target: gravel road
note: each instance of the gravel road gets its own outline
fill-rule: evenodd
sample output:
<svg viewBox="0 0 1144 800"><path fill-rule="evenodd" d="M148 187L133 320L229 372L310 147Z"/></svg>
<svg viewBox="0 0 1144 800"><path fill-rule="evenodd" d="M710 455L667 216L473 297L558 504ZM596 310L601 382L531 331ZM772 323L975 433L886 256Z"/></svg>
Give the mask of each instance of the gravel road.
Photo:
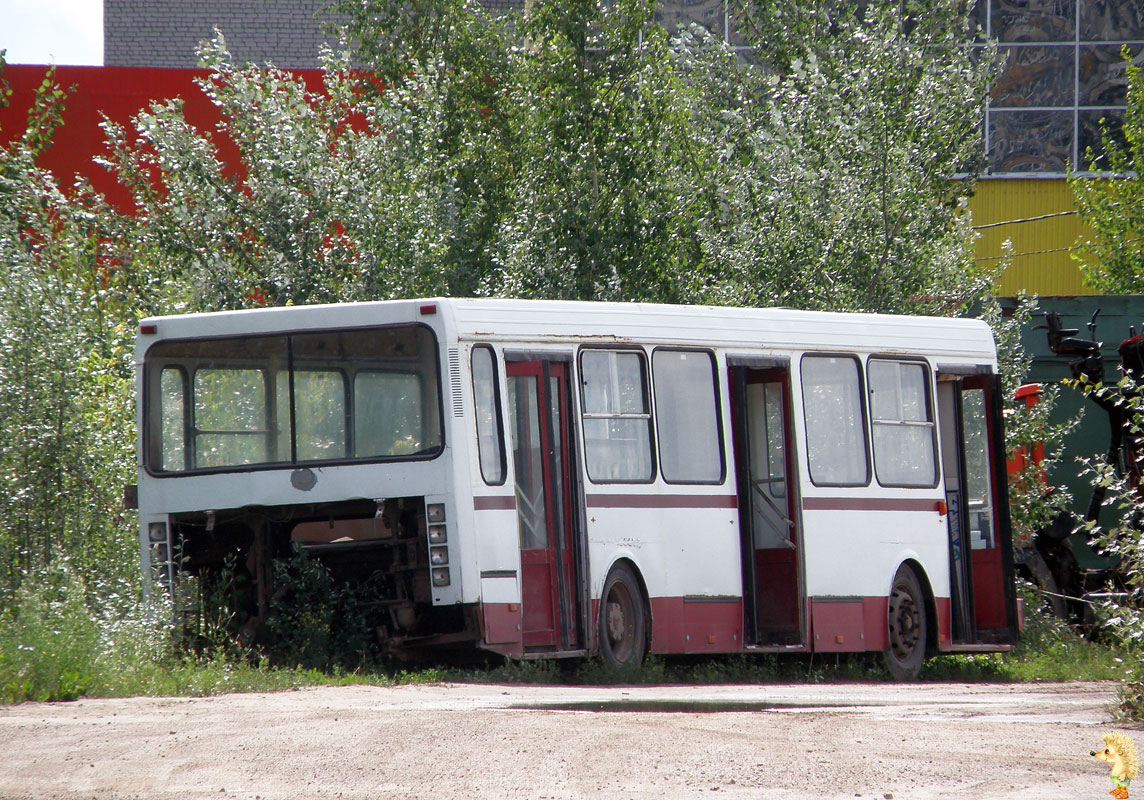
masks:
<svg viewBox="0 0 1144 800"><path fill-rule="evenodd" d="M320 688L270 694L239 694L206 698L132 698L0 707L0 798L127 800L159 798L256 798L260 800L327 798L809 798L1097 798L1108 797L1108 767L1089 756L1107 730L1114 685L1073 683L1045 685L887 684L571 688L546 686L458 685ZM1142 748L1144 735L1131 733Z"/></svg>

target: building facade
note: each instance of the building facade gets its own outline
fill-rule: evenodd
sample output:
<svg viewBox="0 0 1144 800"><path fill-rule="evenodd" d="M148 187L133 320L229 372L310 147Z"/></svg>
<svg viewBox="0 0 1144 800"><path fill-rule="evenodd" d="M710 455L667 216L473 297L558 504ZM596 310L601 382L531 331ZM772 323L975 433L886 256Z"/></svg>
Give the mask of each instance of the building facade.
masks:
<svg viewBox="0 0 1144 800"><path fill-rule="evenodd" d="M983 129L987 169L970 204L980 233L976 256L986 264L1000 261L1004 242L1012 242L1010 264L1000 278L999 293L1012 294L1019 290L1042 294L1082 294L1087 292L1071 250L1084 229L1076 217L1072 194L1065 179L1069 171L1087 171L1091 155L1100 155L1102 124L1116 135L1123 122L1127 88L1125 50L1136 65L1144 62L1144 4L1138 0L978 0L974 13L983 37L995 39L1003 66L991 95Z"/></svg>
<svg viewBox="0 0 1144 800"><path fill-rule="evenodd" d="M329 37L324 31L322 10L328 5L327 0L104 0L104 66L193 68L198 66L197 48L202 41L211 38L215 27L222 31L230 51L238 60L272 64L283 69L317 68L320 48Z"/></svg>

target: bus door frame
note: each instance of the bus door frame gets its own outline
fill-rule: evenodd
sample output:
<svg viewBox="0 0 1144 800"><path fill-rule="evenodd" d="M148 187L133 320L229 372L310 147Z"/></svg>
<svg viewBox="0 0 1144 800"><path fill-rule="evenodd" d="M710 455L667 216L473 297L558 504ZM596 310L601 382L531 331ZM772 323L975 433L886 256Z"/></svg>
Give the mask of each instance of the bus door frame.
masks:
<svg viewBox="0 0 1144 800"><path fill-rule="evenodd" d="M738 496L743 593L744 645L753 649L783 651L805 649L808 643L807 604L805 586L805 531L801 515L801 496L799 488L797 441L795 430L791 358L779 356L744 356L728 355L726 359L728 374L735 474ZM797 642L764 642L759 604L761 595L755 540L751 469L751 453L747 396L752 377L761 377L770 372L770 378L762 382L780 384L782 400L784 468L787 497L786 508L776 510L779 515L786 514L794 555L793 585L781 587L784 593L792 592L797 618Z"/></svg>
<svg viewBox="0 0 1144 800"><path fill-rule="evenodd" d="M943 482L948 512L950 589L950 650L965 650L984 645L1015 642L1017 637L1016 589L1013 579L1014 569L1003 426L1001 377L986 365L955 365L937 364L937 400L942 459ZM970 539L968 484L962 397L965 390L984 392L990 487L992 497L991 532L995 539L996 565L985 565L973 549ZM1003 624L982 625L983 588L987 589L991 582L996 596L983 599L1001 607L990 609L995 617L998 610L1003 616Z"/></svg>
<svg viewBox="0 0 1144 800"><path fill-rule="evenodd" d="M521 603L521 639L524 652L587 652L589 627L587 616L588 580L584 492L581 478L577 408L574 404L574 358L572 353L545 351L525 351L506 349L504 353L506 389L505 398L506 407L510 403L509 384L526 369L537 376L540 399L548 400L554 372L552 365L561 365L562 397L558 398L562 424L559 431L554 428L550 407L545 404L540 415L541 443L547 445L543 470L545 496L551 499L554 471L560 470L563 497L547 505L559 518L548 517L551 556L555 561L554 576L555 586L549 587L554 603L553 611L555 618L554 641L544 644L531 644L525 639L529 631L525 628L526 602L524 549L521 550L520 579ZM515 438L517 433L510 424L512 411L510 407L506 421L508 450L513 453L512 481L515 490L517 479ZM556 464L556 451L549 445L558 434L561 438L562 464ZM551 534L562 529L566 532L563 536Z"/></svg>

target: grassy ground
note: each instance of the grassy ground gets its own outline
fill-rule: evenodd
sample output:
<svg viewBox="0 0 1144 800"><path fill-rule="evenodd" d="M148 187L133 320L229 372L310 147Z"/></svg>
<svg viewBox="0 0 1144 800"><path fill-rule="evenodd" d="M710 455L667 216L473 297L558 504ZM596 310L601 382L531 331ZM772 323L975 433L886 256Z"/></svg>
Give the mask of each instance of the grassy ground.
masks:
<svg viewBox="0 0 1144 800"><path fill-rule="evenodd" d="M405 683L466 682L591 685L623 683L650 684L696 684L861 681L888 681L877 655L809 656L736 655L701 657L650 657L640 669L618 674L606 671L598 661L484 661L462 666L390 667L379 665L353 671L285 668L220 652L193 657L139 652L139 647L123 654L93 653L63 646L69 631L43 632L37 637L20 637L37 644L15 644L10 630L0 643L0 702L64 700L87 696L171 695L205 695L229 692L272 691L306 686L359 684L392 685ZM921 680L1023 682L1082 680L1126 680L1129 660L1120 650L1066 632L1021 643L1012 653L939 656L926 661Z"/></svg>
<svg viewBox="0 0 1144 800"><path fill-rule="evenodd" d="M162 610L142 609L102 586L98 594L65 572L22 593L0 620L0 702L67 700L84 696L201 695L241 691L270 691L314 685L387 684L442 681L577 684L641 683L646 684L680 683L691 684L888 680L876 656L862 654L835 656L734 655L714 657L652 657L639 669L619 675L608 672L595 660L572 662L536 661L525 662L485 661L462 666L421 667L416 670L377 662L355 669L321 670L275 666L230 647L195 656L175 654L168 629L151 621L165 616ZM1058 621L1033 614L1028 620L1021 643L1010 653L943 656L926 661L921 680L1027 682L1031 681L1116 680L1129 688L1140 671L1138 654L1132 657L1112 646L1083 638ZM1134 695L1128 695L1126 708L1131 709Z"/></svg>

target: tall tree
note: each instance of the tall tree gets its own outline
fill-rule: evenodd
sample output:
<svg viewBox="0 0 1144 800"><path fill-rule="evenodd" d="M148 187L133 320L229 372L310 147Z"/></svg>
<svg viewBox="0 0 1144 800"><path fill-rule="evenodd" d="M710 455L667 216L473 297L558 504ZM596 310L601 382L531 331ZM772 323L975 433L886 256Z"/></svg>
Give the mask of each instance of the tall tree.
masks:
<svg viewBox="0 0 1144 800"><path fill-rule="evenodd" d="M118 270L110 252L114 231L110 210L82 186L61 187L52 175L37 166L36 159L51 142L58 125L65 94L50 70L38 91L24 131L0 150L0 414L5 422L0 428L0 605L28 575L37 576L55 559L65 559L86 573L109 570L133 573L134 535L123 516L122 487L130 479L134 437L132 391L131 326L123 323L132 316L133 289L127 271Z"/></svg>
<svg viewBox="0 0 1144 800"><path fill-rule="evenodd" d="M133 193L137 213L131 218L131 257L180 288L181 296L168 298L168 308L214 309L267 304L327 302L417 294L472 293L481 272L457 246L471 243L469 231L481 209L460 191L462 168L448 132L453 123L448 96L440 90L434 67L414 69L398 86L381 86L366 95L345 62L330 54L321 86L310 89L299 76L270 68L233 64L220 33L200 51L211 75L200 83L223 118L216 131L200 130L185 122L178 101L159 103L137 116L132 132L111 124L106 126L111 154L106 161ZM463 153L481 149L486 133L479 127L469 131Z"/></svg>
<svg viewBox="0 0 1144 800"><path fill-rule="evenodd" d="M711 147L725 156L719 161L721 212L703 230L708 273L694 299L751 304L777 303L812 308L950 313L987 290L988 280L973 263L971 235L959 201L969 193L981 153L979 127L992 70L989 52L975 58L966 45L969 25L963 3L956 0L919 0L855 3L824 0L743 4L738 13L764 61L758 69L743 71L748 101L722 115L707 116Z"/></svg>
<svg viewBox="0 0 1144 800"><path fill-rule="evenodd" d="M1075 196L1080 219L1089 226L1091 233L1082 236L1074 253L1088 285L1097 292L1112 294L1144 293L1144 149L1144 78L1140 67L1131 62L1129 53L1125 51L1127 83L1127 106L1121 133L1102 121L1101 153L1089 151L1086 155L1089 171L1098 175L1070 175L1069 182Z"/></svg>
<svg viewBox="0 0 1144 800"><path fill-rule="evenodd" d="M970 230L957 202L971 187L954 175L972 171L989 68L965 48L966 17L957 0L884 0L860 4L807 0L746 6L738 13L759 41L762 64L747 63L724 44L693 30L673 39L655 21L652 0L530 2L523 13L492 16L471 0L347 0L333 6L347 20L345 54L329 55L324 85L310 89L288 73L232 64L220 36L202 52L214 75L202 86L224 115L219 133L238 148L239 168L225 163L212 132L191 130L173 102L140 114L134 134L110 127L114 167L135 190L140 211L134 256L154 263L161 274L186 274L201 308L446 292L595 299L647 300L950 313L984 290L987 280L972 262ZM778 29L791 33L777 49L766 40Z"/></svg>
<svg viewBox="0 0 1144 800"><path fill-rule="evenodd" d="M605 4L581 0L569 3L534 3L521 24L525 47L514 49L506 109L514 135L509 203L498 230L497 262L483 289L487 293L579 299L682 301L680 281L702 258L696 234L706 191L704 172L712 156L694 151L701 143L693 134L694 115L697 111L693 88L681 79L677 54L662 27L652 25L653 2L628 0Z"/></svg>

